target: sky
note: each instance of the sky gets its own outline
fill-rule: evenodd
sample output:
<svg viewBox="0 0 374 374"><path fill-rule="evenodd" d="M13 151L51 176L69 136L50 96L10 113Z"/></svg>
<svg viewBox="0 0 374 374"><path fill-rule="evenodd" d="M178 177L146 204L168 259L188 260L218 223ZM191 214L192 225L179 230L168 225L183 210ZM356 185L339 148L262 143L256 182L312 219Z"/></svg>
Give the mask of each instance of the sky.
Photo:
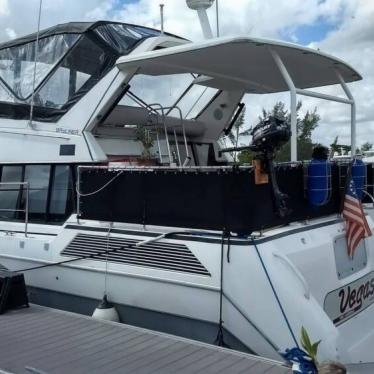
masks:
<svg viewBox="0 0 374 374"><path fill-rule="evenodd" d="M220 32L222 36L235 35L242 35L275 39L292 42L319 49L344 60L358 71L363 77L362 81L349 84L357 104L357 133L359 145L367 141L374 143L374 0L218 0L220 12ZM45 28L61 22L89 20L109 19L159 28L160 24L159 2L165 3L165 30L195 41L203 39L201 30L196 13L186 7L184 0L43 0L41 27ZM329 145L338 134L340 143L349 143L350 125L350 111L347 105L303 97L303 110L317 108L321 118L320 125L313 135L313 141ZM0 41L4 41L36 31L39 0L0 0ZM247 109L246 122L247 126L255 125L262 108L270 109L277 100L282 100L289 104L289 94L259 96L247 95L245 99ZM340 87L322 88L318 91L344 96ZM215 28L215 8L207 11L212 24Z"/></svg>

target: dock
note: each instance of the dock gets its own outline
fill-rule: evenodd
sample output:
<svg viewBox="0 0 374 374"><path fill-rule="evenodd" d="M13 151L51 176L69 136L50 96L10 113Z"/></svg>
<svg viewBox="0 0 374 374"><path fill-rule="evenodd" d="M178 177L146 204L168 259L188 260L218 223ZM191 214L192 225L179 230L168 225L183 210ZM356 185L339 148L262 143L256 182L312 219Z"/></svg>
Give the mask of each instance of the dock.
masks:
<svg viewBox="0 0 374 374"><path fill-rule="evenodd" d="M221 373L272 374L291 373L290 369L275 361L187 339L123 324L98 320L85 316L35 305L29 307L10 311L0 315L0 373L32 373L36 374L79 373L160 373L164 374L179 373Z"/></svg>

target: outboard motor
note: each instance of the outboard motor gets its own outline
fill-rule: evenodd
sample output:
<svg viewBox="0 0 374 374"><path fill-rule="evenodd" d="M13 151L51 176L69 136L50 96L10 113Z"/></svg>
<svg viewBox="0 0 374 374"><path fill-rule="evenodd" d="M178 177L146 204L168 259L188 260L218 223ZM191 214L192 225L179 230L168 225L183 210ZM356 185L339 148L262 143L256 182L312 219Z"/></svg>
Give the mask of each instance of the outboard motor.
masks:
<svg viewBox="0 0 374 374"><path fill-rule="evenodd" d="M251 132L252 138L252 142L249 147L252 151L256 153L256 159L259 159L263 165L265 170L269 175L272 188L275 209L281 218L288 215L290 211L287 206L287 202L288 196L280 191L277 180L274 167L274 161L276 153L281 147L283 145L288 142L291 136L290 126L285 121L274 116L269 116L254 127Z"/></svg>

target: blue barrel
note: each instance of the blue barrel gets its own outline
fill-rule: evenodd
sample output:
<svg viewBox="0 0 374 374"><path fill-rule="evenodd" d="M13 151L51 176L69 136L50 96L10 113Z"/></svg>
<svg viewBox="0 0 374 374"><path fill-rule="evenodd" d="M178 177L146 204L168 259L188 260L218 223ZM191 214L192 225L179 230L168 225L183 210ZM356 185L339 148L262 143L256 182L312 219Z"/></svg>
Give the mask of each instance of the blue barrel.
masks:
<svg viewBox="0 0 374 374"><path fill-rule="evenodd" d="M307 182L308 190L308 196L309 204L313 206L322 206L328 203L330 199L331 195L331 165L329 161L325 160L320 160L315 159L310 162L308 166L308 184Z"/></svg>
<svg viewBox="0 0 374 374"><path fill-rule="evenodd" d="M352 168L351 172L352 174L352 178L354 181L358 198L361 200L363 196L363 191L365 186L366 176L366 166L362 160L358 159L354 159L352 164Z"/></svg>

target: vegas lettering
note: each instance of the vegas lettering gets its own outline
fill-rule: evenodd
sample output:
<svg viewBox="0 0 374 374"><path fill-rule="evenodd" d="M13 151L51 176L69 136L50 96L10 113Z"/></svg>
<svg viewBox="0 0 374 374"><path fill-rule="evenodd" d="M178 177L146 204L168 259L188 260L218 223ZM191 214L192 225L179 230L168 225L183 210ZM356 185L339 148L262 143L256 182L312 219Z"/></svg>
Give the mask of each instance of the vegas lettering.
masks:
<svg viewBox="0 0 374 374"><path fill-rule="evenodd" d="M341 289L338 295L340 298L340 313L344 314L347 310L356 309L360 309L364 301L366 301L372 297L374 293L374 276L372 279L354 288L348 287L344 289Z"/></svg>

